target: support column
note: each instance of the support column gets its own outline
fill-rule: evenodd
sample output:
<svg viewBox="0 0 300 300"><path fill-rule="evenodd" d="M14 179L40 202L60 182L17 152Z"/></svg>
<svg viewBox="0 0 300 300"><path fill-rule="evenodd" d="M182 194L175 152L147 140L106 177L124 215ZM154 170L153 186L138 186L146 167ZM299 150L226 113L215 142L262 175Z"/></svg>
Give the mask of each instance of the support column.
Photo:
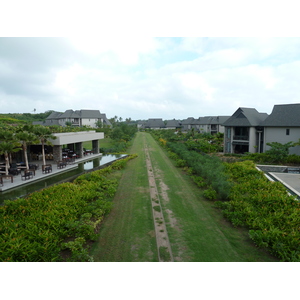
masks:
<svg viewBox="0 0 300 300"><path fill-rule="evenodd" d="M99 140L93 140L92 143L92 150L94 154L99 154Z"/></svg>
<svg viewBox="0 0 300 300"><path fill-rule="evenodd" d="M53 158L54 162L61 161L62 159L62 146L58 145L54 145L53 148Z"/></svg>
<svg viewBox="0 0 300 300"><path fill-rule="evenodd" d="M79 158L82 158L83 156L83 143L81 142L77 143L75 143L75 153L79 155Z"/></svg>

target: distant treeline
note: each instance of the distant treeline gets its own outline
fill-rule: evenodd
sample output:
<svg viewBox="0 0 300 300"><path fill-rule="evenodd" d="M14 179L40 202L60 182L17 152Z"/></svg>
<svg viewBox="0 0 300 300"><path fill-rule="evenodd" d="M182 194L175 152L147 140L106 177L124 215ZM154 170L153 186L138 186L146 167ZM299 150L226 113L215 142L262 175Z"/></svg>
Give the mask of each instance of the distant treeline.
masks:
<svg viewBox="0 0 300 300"><path fill-rule="evenodd" d="M43 113L36 113L32 114L30 113L26 113L20 114L22 113L16 113L0 114L0 120L3 119L14 119L26 122L43 121L54 111L50 110Z"/></svg>

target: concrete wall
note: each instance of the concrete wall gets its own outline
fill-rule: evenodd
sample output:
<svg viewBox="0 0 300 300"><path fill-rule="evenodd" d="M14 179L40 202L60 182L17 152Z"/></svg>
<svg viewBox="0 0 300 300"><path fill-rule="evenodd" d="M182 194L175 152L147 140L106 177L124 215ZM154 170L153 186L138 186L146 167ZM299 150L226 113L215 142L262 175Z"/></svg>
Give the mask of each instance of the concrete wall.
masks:
<svg viewBox="0 0 300 300"><path fill-rule="evenodd" d="M272 147L266 145L268 144L266 143L279 142L277 143L285 144L292 141L293 142L298 142L300 137L300 128L290 127L265 127L264 134L264 152ZM290 154L295 154L300 155L300 146L295 146L297 147L290 148ZM286 129L289 129L289 135L286 134Z"/></svg>
<svg viewBox="0 0 300 300"><path fill-rule="evenodd" d="M95 118L87 119L83 118L85 119L81 119L81 125L83 126L87 125L85 126L90 126L95 128L96 127L96 123L97 123L99 119L97 118L96 120ZM100 120L103 122L103 121L101 118Z"/></svg>
<svg viewBox="0 0 300 300"><path fill-rule="evenodd" d="M54 145L63 145L72 144L76 143L89 141L103 139L104 137L104 133L100 132L90 131L85 131L81 132L75 132L63 133L59 133L53 134L58 138L54 140L50 140L50 142Z"/></svg>
<svg viewBox="0 0 300 300"><path fill-rule="evenodd" d="M254 127L250 127L249 130L249 152L252 153L256 153L257 151L256 145L257 146L256 129Z"/></svg>

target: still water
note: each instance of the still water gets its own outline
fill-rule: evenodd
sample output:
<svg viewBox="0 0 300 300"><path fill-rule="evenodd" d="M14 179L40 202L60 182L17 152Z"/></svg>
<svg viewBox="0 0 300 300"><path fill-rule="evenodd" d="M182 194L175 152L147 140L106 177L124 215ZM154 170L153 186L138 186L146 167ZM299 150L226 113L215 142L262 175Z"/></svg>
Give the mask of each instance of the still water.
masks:
<svg viewBox="0 0 300 300"><path fill-rule="evenodd" d="M69 181L73 180L78 176L85 172L102 168L103 166L123 157L128 156L125 154L120 155L105 155L101 157L88 161L84 162L78 164L78 168L70 170L70 171L59 174L40 181L33 182L32 184L25 185L15 189L5 192L1 192L0 197L0 205L2 205L5 200L13 200L17 198L23 197L33 192L47 187L54 184L61 183L65 181Z"/></svg>

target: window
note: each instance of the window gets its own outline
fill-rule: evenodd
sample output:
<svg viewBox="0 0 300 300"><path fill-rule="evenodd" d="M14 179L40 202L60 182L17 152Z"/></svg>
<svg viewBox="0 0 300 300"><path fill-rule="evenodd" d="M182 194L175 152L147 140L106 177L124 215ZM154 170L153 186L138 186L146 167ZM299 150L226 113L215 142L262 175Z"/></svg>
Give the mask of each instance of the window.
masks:
<svg viewBox="0 0 300 300"><path fill-rule="evenodd" d="M286 135L290 135L290 129L286 129Z"/></svg>

